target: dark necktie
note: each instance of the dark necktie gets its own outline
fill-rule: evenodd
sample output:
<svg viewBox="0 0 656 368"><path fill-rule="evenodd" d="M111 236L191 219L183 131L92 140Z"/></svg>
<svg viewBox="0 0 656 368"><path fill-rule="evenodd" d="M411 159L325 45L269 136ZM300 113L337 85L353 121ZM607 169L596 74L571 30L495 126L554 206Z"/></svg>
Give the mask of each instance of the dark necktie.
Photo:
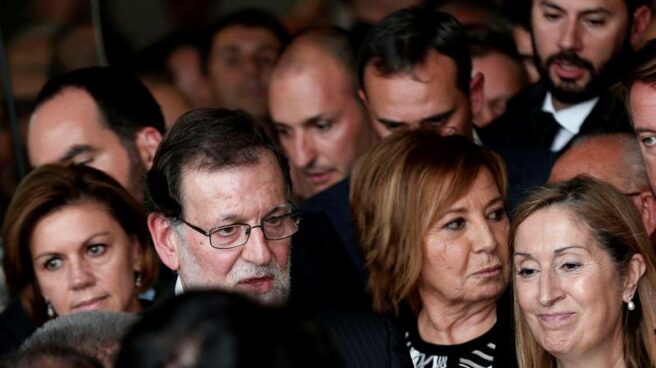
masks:
<svg viewBox="0 0 656 368"><path fill-rule="evenodd" d="M543 111L537 112L536 122L537 120L537 138L539 145L549 150L550 150L554 140L557 134L561 128L560 124L556 121L552 113Z"/></svg>

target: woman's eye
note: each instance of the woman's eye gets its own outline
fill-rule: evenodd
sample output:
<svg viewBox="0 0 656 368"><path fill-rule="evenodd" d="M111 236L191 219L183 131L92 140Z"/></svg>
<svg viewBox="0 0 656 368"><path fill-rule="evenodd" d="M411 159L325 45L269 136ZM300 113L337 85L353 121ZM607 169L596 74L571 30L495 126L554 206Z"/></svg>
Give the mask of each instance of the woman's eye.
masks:
<svg viewBox="0 0 656 368"><path fill-rule="evenodd" d="M565 270L566 271L573 271L579 269L581 265L581 263L575 262L567 262L563 264L562 263L561 269Z"/></svg>
<svg viewBox="0 0 656 368"><path fill-rule="evenodd" d="M103 254L104 254L105 250L106 250L107 246L103 244L93 244L88 246L87 251L90 255L97 256Z"/></svg>
<svg viewBox="0 0 656 368"><path fill-rule="evenodd" d="M53 257L48 259L44 262L43 267L47 270L55 270L61 267L61 266L63 262L59 257Z"/></svg>
<svg viewBox="0 0 656 368"><path fill-rule="evenodd" d="M527 279L533 276L537 273L537 270L530 268L529 268L523 267L525 268L520 268L517 272L517 273L521 278L526 279Z"/></svg>
<svg viewBox="0 0 656 368"><path fill-rule="evenodd" d="M491 220L498 221L505 219L506 215L505 209L503 208L498 208L490 213L488 216Z"/></svg>
<svg viewBox="0 0 656 368"><path fill-rule="evenodd" d="M465 227L466 221L462 218L457 218L447 223L444 227L450 230L459 230Z"/></svg>

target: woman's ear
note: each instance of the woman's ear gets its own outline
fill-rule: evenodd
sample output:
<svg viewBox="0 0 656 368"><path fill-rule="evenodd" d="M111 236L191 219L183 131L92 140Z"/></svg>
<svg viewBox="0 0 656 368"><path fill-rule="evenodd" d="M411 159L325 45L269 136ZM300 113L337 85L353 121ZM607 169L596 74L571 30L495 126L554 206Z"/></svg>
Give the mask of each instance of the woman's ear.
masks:
<svg viewBox="0 0 656 368"><path fill-rule="evenodd" d="M623 300L628 303L634 296L640 279L643 275L646 269L643 256L637 253L632 256L629 262L627 269L623 287Z"/></svg>
<svg viewBox="0 0 656 368"><path fill-rule="evenodd" d="M139 273L143 270L143 258L144 254L143 253L142 246L139 241L137 236L134 234L131 238L131 259L133 267L134 272Z"/></svg>

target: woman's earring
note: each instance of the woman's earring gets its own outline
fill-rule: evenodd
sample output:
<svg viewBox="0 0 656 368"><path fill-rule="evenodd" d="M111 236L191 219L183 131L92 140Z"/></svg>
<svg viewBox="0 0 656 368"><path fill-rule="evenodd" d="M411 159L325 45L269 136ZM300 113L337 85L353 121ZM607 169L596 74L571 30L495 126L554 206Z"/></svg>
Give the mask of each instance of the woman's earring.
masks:
<svg viewBox="0 0 656 368"><path fill-rule="evenodd" d="M55 312L53 307L49 300L46 300L47 310L47 315L50 319L51 318L55 317Z"/></svg>
<svg viewBox="0 0 656 368"><path fill-rule="evenodd" d="M142 279L142 274L137 272L135 280L135 285L137 288L141 287L143 282Z"/></svg>
<svg viewBox="0 0 656 368"><path fill-rule="evenodd" d="M635 309L635 305L632 299L627 303L627 309L630 311L634 311Z"/></svg>

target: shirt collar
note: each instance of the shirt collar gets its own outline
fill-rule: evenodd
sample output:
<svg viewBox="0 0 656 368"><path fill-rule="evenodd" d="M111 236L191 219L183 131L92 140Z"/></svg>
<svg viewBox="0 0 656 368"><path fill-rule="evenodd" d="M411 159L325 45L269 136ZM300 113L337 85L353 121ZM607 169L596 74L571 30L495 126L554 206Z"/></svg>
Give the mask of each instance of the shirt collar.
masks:
<svg viewBox="0 0 656 368"><path fill-rule="evenodd" d="M578 134L579 130L587 116L589 115L600 98L596 97L586 101L556 111L553 106L552 94L548 92L543 103L542 110L545 112L552 113L555 119L561 127L573 134Z"/></svg>
<svg viewBox="0 0 656 368"><path fill-rule="evenodd" d="M472 137L473 141L476 145L483 146L482 141L479 135L475 129L473 127L472 130Z"/></svg>

